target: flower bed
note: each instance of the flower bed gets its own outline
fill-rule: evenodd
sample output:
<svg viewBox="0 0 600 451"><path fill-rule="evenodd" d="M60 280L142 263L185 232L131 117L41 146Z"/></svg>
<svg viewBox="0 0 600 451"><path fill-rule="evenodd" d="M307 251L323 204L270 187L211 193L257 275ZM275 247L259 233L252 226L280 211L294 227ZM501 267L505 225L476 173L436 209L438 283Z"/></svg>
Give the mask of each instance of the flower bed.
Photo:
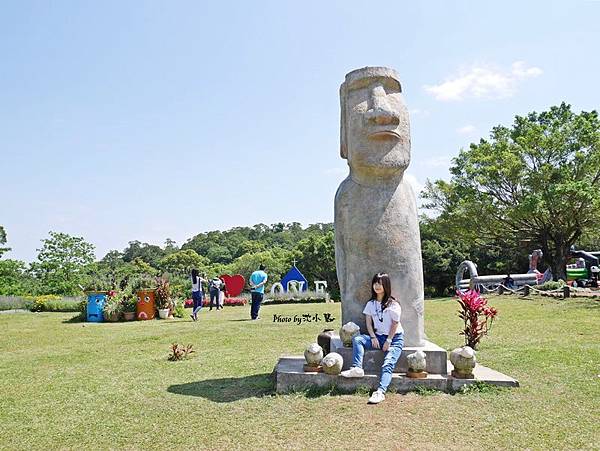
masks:
<svg viewBox="0 0 600 451"><path fill-rule="evenodd" d="M224 306L243 306L248 304L247 298L243 297L232 297L224 299ZM185 308L193 308L193 299L187 299L184 303ZM204 298L202 302L202 307L206 307L210 306L210 299Z"/></svg>

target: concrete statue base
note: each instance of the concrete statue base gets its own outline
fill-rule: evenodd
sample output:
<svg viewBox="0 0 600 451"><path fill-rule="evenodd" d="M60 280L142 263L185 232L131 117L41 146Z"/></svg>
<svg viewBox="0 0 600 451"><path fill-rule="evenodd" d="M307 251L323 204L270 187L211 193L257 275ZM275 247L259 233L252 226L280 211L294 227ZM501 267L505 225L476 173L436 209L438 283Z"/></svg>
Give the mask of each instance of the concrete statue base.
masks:
<svg viewBox="0 0 600 451"><path fill-rule="evenodd" d="M407 356L421 349L426 355L426 367L425 371L431 374L448 374L448 369L447 364L448 358L446 350L430 342L425 341L425 345L421 347L404 347L400 358L394 371L395 372L407 373L408 368ZM363 360L363 368L366 374L375 374L379 375L383 361L383 353L380 349L379 350L366 351ZM338 336L335 335L331 337L331 348L332 352L336 352L342 356L344 360L343 370L350 368L352 361L352 348L343 346L342 342Z"/></svg>
<svg viewBox="0 0 600 451"><path fill-rule="evenodd" d="M306 373L303 368L305 361L303 356L284 356L279 359L274 371L276 382L276 392L281 394L317 388L329 388L333 386L343 392L352 393L365 388L375 390L379 383L379 374L366 374L361 378L345 378L339 375L331 375L324 373ZM417 386L449 393L455 392L465 385L472 385L478 380L492 385L504 387L518 387L520 382L510 377L486 367L477 364L473 371L474 379L461 379L455 378L450 374L428 374L426 378L417 379L407 377L405 373L393 373L390 390L400 393L405 393L416 390ZM449 371L453 370L451 363L447 362Z"/></svg>

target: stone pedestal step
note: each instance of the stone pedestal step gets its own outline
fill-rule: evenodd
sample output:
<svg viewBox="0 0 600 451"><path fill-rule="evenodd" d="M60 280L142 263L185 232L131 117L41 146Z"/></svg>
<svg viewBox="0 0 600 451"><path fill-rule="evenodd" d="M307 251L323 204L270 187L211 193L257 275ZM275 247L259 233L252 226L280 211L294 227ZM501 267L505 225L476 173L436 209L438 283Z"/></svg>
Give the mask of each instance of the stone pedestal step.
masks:
<svg viewBox="0 0 600 451"><path fill-rule="evenodd" d="M334 387L343 392L352 393L360 389L376 390L379 383L379 375L367 374L363 377L347 379L338 375L330 375L323 373L307 373L303 371L305 361L303 356L282 356L275 367L276 383L276 393L287 393L317 388L327 388ZM470 385L478 381L482 381L492 385L508 387L518 387L520 382L508 376L478 364L474 370L475 379L457 379L448 374L428 374L427 378L419 379L408 378L404 373L395 373L392 377L390 388L399 393L404 393L415 390L417 386L451 393L458 390L465 385ZM453 369L451 363L447 362L449 370Z"/></svg>
<svg viewBox="0 0 600 451"><path fill-rule="evenodd" d="M426 371L431 374L448 374L448 369L447 365L448 357L446 350L433 343L426 341L425 346L421 347L407 347L403 349L401 356L393 372L402 373L408 372L407 360L407 356L419 350L425 351L427 364ZM383 363L384 353L380 350L366 351L363 360L363 368L365 373L379 375ZM339 353L343 357L344 363L343 370L348 369L352 364L352 358L353 352L352 347L344 347L338 335L331 338L331 351Z"/></svg>

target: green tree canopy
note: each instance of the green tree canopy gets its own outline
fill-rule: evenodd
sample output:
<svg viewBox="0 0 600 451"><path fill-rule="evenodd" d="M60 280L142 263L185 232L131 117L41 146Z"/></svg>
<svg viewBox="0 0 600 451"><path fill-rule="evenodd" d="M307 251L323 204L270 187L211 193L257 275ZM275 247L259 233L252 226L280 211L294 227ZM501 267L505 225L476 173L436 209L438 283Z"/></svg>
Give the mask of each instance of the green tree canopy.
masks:
<svg viewBox="0 0 600 451"><path fill-rule="evenodd" d="M160 260L168 253L159 246L145 243L136 240L128 242L128 247L123 252L123 260L126 262L132 262L137 258L139 258L153 267L157 268Z"/></svg>
<svg viewBox="0 0 600 451"><path fill-rule="evenodd" d="M190 273L193 268L198 269L202 273L207 272L210 262L208 258L200 256L192 249L185 249L172 253L165 257L160 262L160 268L178 275L185 275Z"/></svg>
<svg viewBox="0 0 600 451"><path fill-rule="evenodd" d="M58 294L73 295L81 292L80 286L85 280L85 267L94 261L94 246L80 237L76 237L63 233L50 231L50 238L42 240L43 245L37 257L38 261L31 264L31 270L40 281L41 289L47 294Z"/></svg>
<svg viewBox="0 0 600 451"><path fill-rule="evenodd" d="M3 226L0 226L0 245L3 245L7 242L7 238L5 230ZM4 253L10 251L11 249L7 247L2 247L0 246L0 259Z"/></svg>
<svg viewBox="0 0 600 451"><path fill-rule="evenodd" d="M426 207L440 211L439 220L456 236L477 243L482 241L493 242L507 249L518 249L518 242L528 238L533 246L540 247L555 276L565 279L565 269L570 247L585 233L593 229L599 230L600 218L600 123L596 111L575 114L567 104L563 103L545 112L516 117L512 128L498 126L492 129L490 140L482 139L467 150L461 150L450 170L452 177L450 182L439 180L427 184L423 197L429 201Z"/></svg>
<svg viewBox="0 0 600 451"><path fill-rule="evenodd" d="M27 272L27 268L25 263L17 260L6 259L4 260L0 260L0 295L27 295L36 292L37 287L35 282Z"/></svg>
<svg viewBox="0 0 600 451"><path fill-rule="evenodd" d="M266 271L269 277L268 286L275 282L279 281L284 274L289 270L294 255L292 251L289 251L277 248L268 251L264 251L252 254L245 254L239 257L235 260L231 264L224 268L229 274L242 274L247 281L252 273L262 264L266 266Z"/></svg>
<svg viewBox="0 0 600 451"><path fill-rule="evenodd" d="M313 282L316 280L326 280L330 293L335 297L339 297L339 286L337 278L335 259L335 251L334 232L331 230L321 236L314 234L300 241L296 249L299 253L297 265L309 282L310 288L314 289Z"/></svg>

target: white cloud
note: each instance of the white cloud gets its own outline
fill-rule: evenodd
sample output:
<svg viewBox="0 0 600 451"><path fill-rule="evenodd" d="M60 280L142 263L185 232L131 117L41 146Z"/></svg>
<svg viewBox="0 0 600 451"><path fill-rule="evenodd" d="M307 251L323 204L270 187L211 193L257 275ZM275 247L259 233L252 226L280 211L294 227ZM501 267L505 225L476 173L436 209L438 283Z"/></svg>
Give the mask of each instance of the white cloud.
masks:
<svg viewBox="0 0 600 451"><path fill-rule="evenodd" d="M540 76L544 72L539 67L530 67L523 61L517 61L511 64L510 70L503 70L492 66L482 65L474 65L467 69L460 70L457 76L448 78L440 84L424 86L425 91L433 95L436 100L445 101L458 101L467 98L490 99L497 99L511 97L516 93L518 83L523 80Z"/></svg>
<svg viewBox="0 0 600 451"><path fill-rule="evenodd" d="M457 129L456 130L458 134L464 135L468 135L472 134L476 131L476 127L470 124L468 124L464 126Z"/></svg>
<svg viewBox="0 0 600 451"><path fill-rule="evenodd" d="M419 109L420 108L409 109L409 115L411 116L428 117L430 114L429 110Z"/></svg>

